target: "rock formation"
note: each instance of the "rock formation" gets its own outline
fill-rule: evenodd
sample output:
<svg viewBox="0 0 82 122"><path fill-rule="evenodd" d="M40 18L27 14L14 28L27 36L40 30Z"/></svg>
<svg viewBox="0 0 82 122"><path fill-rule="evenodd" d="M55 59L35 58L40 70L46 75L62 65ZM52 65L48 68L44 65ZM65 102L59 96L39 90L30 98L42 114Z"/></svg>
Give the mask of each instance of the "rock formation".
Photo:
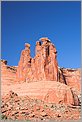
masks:
<svg viewBox="0 0 82 122"><path fill-rule="evenodd" d="M25 49L22 51L20 59L18 66L17 73L17 79L20 81L28 81L26 82L41 80L52 80L57 81L58 79L58 65L56 57L57 57L57 52L55 47L50 41L48 38L41 38L39 42L38 40L36 43L36 54L34 58L31 58L30 53L30 46L29 44L25 44Z"/></svg>
<svg viewBox="0 0 82 122"><path fill-rule="evenodd" d="M30 45L26 43L25 45L25 49L21 52L21 56L20 59L17 70L17 77L18 79L17 80L21 81L25 81L27 76L29 73L31 67L31 63L30 50Z"/></svg>
<svg viewBox="0 0 82 122"><path fill-rule="evenodd" d="M27 95L31 98L34 99L39 99L45 101L45 102L50 103L65 104L63 103L70 105L79 105L79 103L78 96L76 92L73 91L75 90L70 89L70 87L64 84L59 82L47 81L41 81L37 82L25 83L16 84L8 86L8 90L7 88L4 84L4 86L2 86L2 91L4 91L0 94L3 96L7 94L9 90L10 91L13 90L15 92L20 96Z"/></svg>
<svg viewBox="0 0 82 122"><path fill-rule="evenodd" d="M17 67L15 66L9 66L7 65L7 61L5 60L1 60L1 83L4 84L9 84L17 82L16 81L16 77Z"/></svg>
<svg viewBox="0 0 82 122"><path fill-rule="evenodd" d="M75 97L77 102L76 104L80 103L79 102L75 95L78 96L80 94L81 90L80 86L81 77L81 73L80 69L70 69L62 68L58 67L57 56L57 52L56 48L51 42L48 38L40 38L40 40L36 42L35 54L36 54L34 58L33 59L30 55L30 44L26 43L25 44L25 48L21 53L20 60L18 66L19 67L13 66L9 66L7 65L7 61L3 60L1 60L1 76L2 84L20 83L24 82L27 83L36 81L40 82L41 81L46 81L46 84L48 84L48 81L59 82L65 84L67 86L69 86L72 94L72 97ZM50 96L49 94L50 97L52 92L53 93L54 90L51 87L49 88L53 90L49 92ZM46 91L48 89L47 87ZM58 90L57 88L56 92ZM51 97L55 98L53 96ZM56 94L52 94L54 95ZM74 92L75 91L77 92Z"/></svg>
<svg viewBox="0 0 82 122"><path fill-rule="evenodd" d="M80 115L80 110L76 108L81 107L81 99L80 101L81 95L81 70L79 69L61 68L58 66L57 57L57 51L55 45L51 43L51 41L47 38L40 38L40 40L36 42L35 55L33 59L30 55L30 44L26 43L25 44L25 48L26 49L22 50L18 66L8 66L6 60L1 60L1 90L2 104L1 111L3 115L2 117L5 118L21 120L36 118L48 118L59 119L63 120L63 117L68 120L69 119L79 119ZM39 100L40 104L39 106L37 101ZM61 106L61 108L58 110L58 106ZM57 110L61 111L56 114ZM62 108L66 110L62 112ZM37 115L37 110L39 110L38 114ZM49 107L51 103L52 107ZM11 100L12 101L14 102L12 104ZM22 104L20 103L25 102ZM44 107L47 106L47 108ZM57 107L56 108L56 109L53 108ZM73 115L73 116L70 115L74 114ZM72 108L75 107L74 109Z"/></svg>
<svg viewBox="0 0 82 122"><path fill-rule="evenodd" d="M59 78L59 82L64 83L72 88L74 88L80 92L81 92L81 70L79 69L74 69L68 68L70 69L63 68L59 68L58 71L59 75L58 80Z"/></svg>
<svg viewBox="0 0 82 122"><path fill-rule="evenodd" d="M57 56L57 52L56 48L51 42L48 38L41 38L40 40L36 42L36 47L35 52L36 54L34 58L33 59L30 55L30 46L29 44L25 44L25 49L22 51L20 59L17 70L17 81L23 81L28 82L35 81L46 80L57 81L65 84L71 87L75 88L80 91L81 90L80 85L81 78L80 75L81 73L80 69L72 69L60 68L58 67Z"/></svg>

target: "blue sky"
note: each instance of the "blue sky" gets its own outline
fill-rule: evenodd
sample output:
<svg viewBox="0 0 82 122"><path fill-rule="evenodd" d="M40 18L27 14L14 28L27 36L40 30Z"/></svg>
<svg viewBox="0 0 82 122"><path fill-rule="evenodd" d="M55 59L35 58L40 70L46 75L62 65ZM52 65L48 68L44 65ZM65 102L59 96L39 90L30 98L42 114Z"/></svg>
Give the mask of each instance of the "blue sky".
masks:
<svg viewBox="0 0 82 122"><path fill-rule="evenodd" d="M18 64L20 57L21 50L25 49L24 48L24 45L26 42L31 44L31 56L34 57L35 53L34 53L36 41L40 38L43 37L48 37L56 47L56 48L58 52L57 57L58 63L60 67L71 68L79 68L80 66L81 40L81 3L79 2L27 2L16 2L18 1L11 2L7 1L1 3L1 39L2 37L1 46L1 54L2 54L1 58L6 60L8 61L8 65L18 65Z"/></svg>

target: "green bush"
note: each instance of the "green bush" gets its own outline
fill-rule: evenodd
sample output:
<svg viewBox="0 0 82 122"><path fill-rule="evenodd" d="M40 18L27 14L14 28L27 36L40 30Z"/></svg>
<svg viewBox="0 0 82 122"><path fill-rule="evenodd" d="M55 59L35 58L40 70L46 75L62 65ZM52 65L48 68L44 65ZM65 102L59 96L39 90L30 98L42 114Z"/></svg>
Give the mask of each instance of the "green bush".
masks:
<svg viewBox="0 0 82 122"><path fill-rule="evenodd" d="M7 116L2 114L1 117L1 119L7 119Z"/></svg>

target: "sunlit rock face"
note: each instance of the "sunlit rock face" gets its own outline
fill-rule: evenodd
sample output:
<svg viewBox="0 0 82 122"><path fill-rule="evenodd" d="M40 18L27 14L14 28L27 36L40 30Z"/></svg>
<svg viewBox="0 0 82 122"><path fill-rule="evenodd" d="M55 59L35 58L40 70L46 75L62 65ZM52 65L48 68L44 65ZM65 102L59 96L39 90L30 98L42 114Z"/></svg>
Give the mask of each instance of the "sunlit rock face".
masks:
<svg viewBox="0 0 82 122"><path fill-rule="evenodd" d="M80 69L62 68L58 66L57 57L57 51L55 45L51 43L51 42L47 37L45 38L40 38L37 42L36 40L35 52L35 56L33 59L30 55L30 44L26 43L25 44L25 48L26 49L22 50L20 58L18 65L19 66L8 66L6 60L1 60L1 83L6 84L14 83L19 82L26 82L43 81L50 81L59 82L67 85L72 89L80 92L81 90L81 71ZM77 93L78 95L78 92Z"/></svg>
<svg viewBox="0 0 82 122"><path fill-rule="evenodd" d="M47 37L45 38L40 38L36 43L35 52L35 56L33 59L30 55L30 44L26 43L25 45L25 49L23 50L22 50L19 63L18 66L16 76L17 76L16 80L22 82L22 81L25 82L29 82L47 80L60 82L65 84L71 87L72 88L74 88L79 91L81 90L80 86L81 78L81 70L79 69L64 68L60 68L58 67L57 56L57 51L55 45L51 43L51 42Z"/></svg>
<svg viewBox="0 0 82 122"><path fill-rule="evenodd" d="M25 45L25 49L23 50L22 50L20 59L17 70L17 80L21 81L25 81L27 76L27 73L28 75L31 68L31 61L30 50L30 46L27 42Z"/></svg>
<svg viewBox="0 0 82 122"><path fill-rule="evenodd" d="M59 70L58 74L59 73L58 79L59 77L59 82L64 83L72 88L77 90L80 91L81 91L81 70L79 69L75 69L67 68L69 69L65 68L61 68L57 69Z"/></svg>
<svg viewBox="0 0 82 122"><path fill-rule="evenodd" d="M56 58L57 56L57 52L55 47L48 38L41 38L40 40L36 42L36 47L35 52L36 54L34 58L33 59L30 55L30 46L29 44L25 44L25 49L22 51L20 59L18 66L17 73L17 78L19 81L23 81L22 80L27 82L39 80L53 80L58 81L58 63Z"/></svg>
<svg viewBox="0 0 82 122"><path fill-rule="evenodd" d="M5 60L1 60L1 83L4 84L9 84L17 82L16 81L16 77L17 67L15 66L9 66L7 65L7 61Z"/></svg>

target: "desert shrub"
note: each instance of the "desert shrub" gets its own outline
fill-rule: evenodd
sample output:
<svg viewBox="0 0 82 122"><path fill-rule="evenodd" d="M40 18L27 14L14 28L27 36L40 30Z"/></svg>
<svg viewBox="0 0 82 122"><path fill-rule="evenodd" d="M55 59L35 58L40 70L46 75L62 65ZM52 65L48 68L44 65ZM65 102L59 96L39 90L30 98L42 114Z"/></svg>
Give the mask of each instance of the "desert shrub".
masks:
<svg viewBox="0 0 82 122"><path fill-rule="evenodd" d="M1 117L1 119L7 119L7 116L2 114Z"/></svg>

